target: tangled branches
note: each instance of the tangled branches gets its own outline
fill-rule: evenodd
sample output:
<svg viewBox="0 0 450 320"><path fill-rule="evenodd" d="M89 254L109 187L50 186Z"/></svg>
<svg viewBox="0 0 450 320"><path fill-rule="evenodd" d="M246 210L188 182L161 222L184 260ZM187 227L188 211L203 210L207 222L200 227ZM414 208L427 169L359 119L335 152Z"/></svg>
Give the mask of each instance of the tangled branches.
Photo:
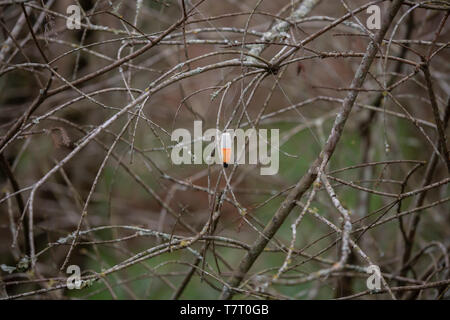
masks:
<svg viewBox="0 0 450 320"><path fill-rule="evenodd" d="M448 3L441 1L337 1L303 0L275 2L263 1L158 0L114 1L13 1L0 1L2 38L0 53L1 114L0 159L2 191L0 200L1 258L0 298L26 298L218 298L287 299L340 298L443 299L449 296L449 208L450 156L447 136L450 113ZM368 18L371 8L380 8L379 27L372 28ZM68 272L75 266L81 271L74 290ZM371 267L376 266L379 286L370 286ZM228 139L232 139L233 146L225 151Z"/></svg>

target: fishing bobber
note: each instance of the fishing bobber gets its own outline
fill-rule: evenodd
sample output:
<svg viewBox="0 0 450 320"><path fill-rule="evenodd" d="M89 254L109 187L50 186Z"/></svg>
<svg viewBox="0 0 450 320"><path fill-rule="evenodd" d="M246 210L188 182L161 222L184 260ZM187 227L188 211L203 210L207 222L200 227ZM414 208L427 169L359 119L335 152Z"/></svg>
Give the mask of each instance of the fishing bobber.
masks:
<svg viewBox="0 0 450 320"><path fill-rule="evenodd" d="M220 154L222 161L224 167L227 168L231 160L231 155L232 141L231 134L227 132L226 132L222 134L221 139L220 150L221 150Z"/></svg>

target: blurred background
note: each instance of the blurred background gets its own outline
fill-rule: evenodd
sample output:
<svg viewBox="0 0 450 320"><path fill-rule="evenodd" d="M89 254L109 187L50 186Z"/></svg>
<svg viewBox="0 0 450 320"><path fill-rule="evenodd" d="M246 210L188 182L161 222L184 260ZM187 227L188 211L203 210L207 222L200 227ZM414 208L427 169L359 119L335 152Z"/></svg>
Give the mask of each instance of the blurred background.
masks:
<svg viewBox="0 0 450 320"><path fill-rule="evenodd" d="M368 1L316 1L306 16L291 22L287 31L269 41L260 55L264 62L297 47L278 71L233 64L204 71L200 69L229 61L242 61L252 45L261 43L264 33L294 14L303 1L205 0L197 7L189 0L183 2L190 17L148 50L100 75L94 73L145 47L183 16L182 3L174 0L116 1L37 0L14 4L0 3L1 38L0 67L0 125L2 163L0 173L0 297L33 293L22 298L37 299L215 299L246 252L239 244L251 245L282 203L290 189L298 182L321 151L370 39L365 24L370 15L363 9L303 46L302 41ZM342 204L352 213L353 238L374 263L380 266L390 286L416 285L448 279L450 234L448 173L444 154L438 156L431 174L429 163L439 139L426 81L418 64L433 51L429 67L440 117L444 120L450 94L448 5L437 1L434 8L414 7L414 3L402 6L379 51L397 59L375 59L326 171ZM241 298L259 298L298 299L325 299L343 297L366 290L367 274L357 267L368 267L358 254L351 254L348 264L353 266L324 278L303 282L304 277L337 262L340 254L339 235L308 211L297 228L294 254L289 262L289 269L278 278L273 278L284 262L292 237L291 226L302 210L295 208L243 280ZM240 165L225 171L230 180L226 183L221 165L174 165L171 160L171 132L178 127L193 131L193 120L201 120L204 128L250 128L247 119L258 120L257 128L280 129L280 167L277 175L261 176L259 165ZM209 242L203 238L184 249L155 254L115 272L108 271L139 254L178 239L186 241L205 226L214 210L219 193L225 190L226 200L220 208L221 216L211 235L224 238ZM324 188L320 188L309 209L341 227L340 217ZM150 97L116 119L82 149L69 156L99 126L150 89ZM82 290L51 289L66 283L67 265L79 265L83 277L95 277L95 281L84 283ZM34 267L30 257L29 221L31 191L53 168L57 169L37 187L33 202L33 241L37 257ZM68 30L66 25L67 7L75 4L81 8L81 30ZM400 291L400 298L445 299L446 290L439 287L408 296ZM409 232L415 216L420 215L410 255L405 259L406 242L404 233ZM415 190L436 182L437 186L397 201L391 196ZM49 66L61 77L54 76L49 89L44 91L50 75ZM390 298L386 293L361 296L367 299ZM383 16L390 1L378 2ZM45 97L34 110L30 109L42 93ZM394 100L384 90L391 85ZM70 83L91 75L89 80ZM182 80L172 78L190 73ZM401 219L395 215L406 212Z"/></svg>

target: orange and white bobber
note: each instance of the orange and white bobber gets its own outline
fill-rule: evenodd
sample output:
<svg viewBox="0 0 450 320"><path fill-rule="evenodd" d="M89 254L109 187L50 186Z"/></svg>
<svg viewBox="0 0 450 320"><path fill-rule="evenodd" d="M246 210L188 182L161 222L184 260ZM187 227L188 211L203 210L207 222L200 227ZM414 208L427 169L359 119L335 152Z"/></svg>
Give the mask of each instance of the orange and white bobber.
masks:
<svg viewBox="0 0 450 320"><path fill-rule="evenodd" d="M224 167L227 168L229 163L230 163L231 157L231 145L232 143L231 134L227 132L224 132L221 137L221 141L220 150L221 150L220 154L223 164Z"/></svg>

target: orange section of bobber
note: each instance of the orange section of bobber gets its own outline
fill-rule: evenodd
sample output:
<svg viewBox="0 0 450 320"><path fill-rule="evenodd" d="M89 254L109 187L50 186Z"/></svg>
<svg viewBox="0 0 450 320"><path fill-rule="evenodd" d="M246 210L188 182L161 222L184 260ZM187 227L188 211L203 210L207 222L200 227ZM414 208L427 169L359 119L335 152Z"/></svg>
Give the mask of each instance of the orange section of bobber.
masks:
<svg viewBox="0 0 450 320"><path fill-rule="evenodd" d="M231 159L231 149L225 148L222 149L223 158L223 162L225 163L229 163Z"/></svg>

